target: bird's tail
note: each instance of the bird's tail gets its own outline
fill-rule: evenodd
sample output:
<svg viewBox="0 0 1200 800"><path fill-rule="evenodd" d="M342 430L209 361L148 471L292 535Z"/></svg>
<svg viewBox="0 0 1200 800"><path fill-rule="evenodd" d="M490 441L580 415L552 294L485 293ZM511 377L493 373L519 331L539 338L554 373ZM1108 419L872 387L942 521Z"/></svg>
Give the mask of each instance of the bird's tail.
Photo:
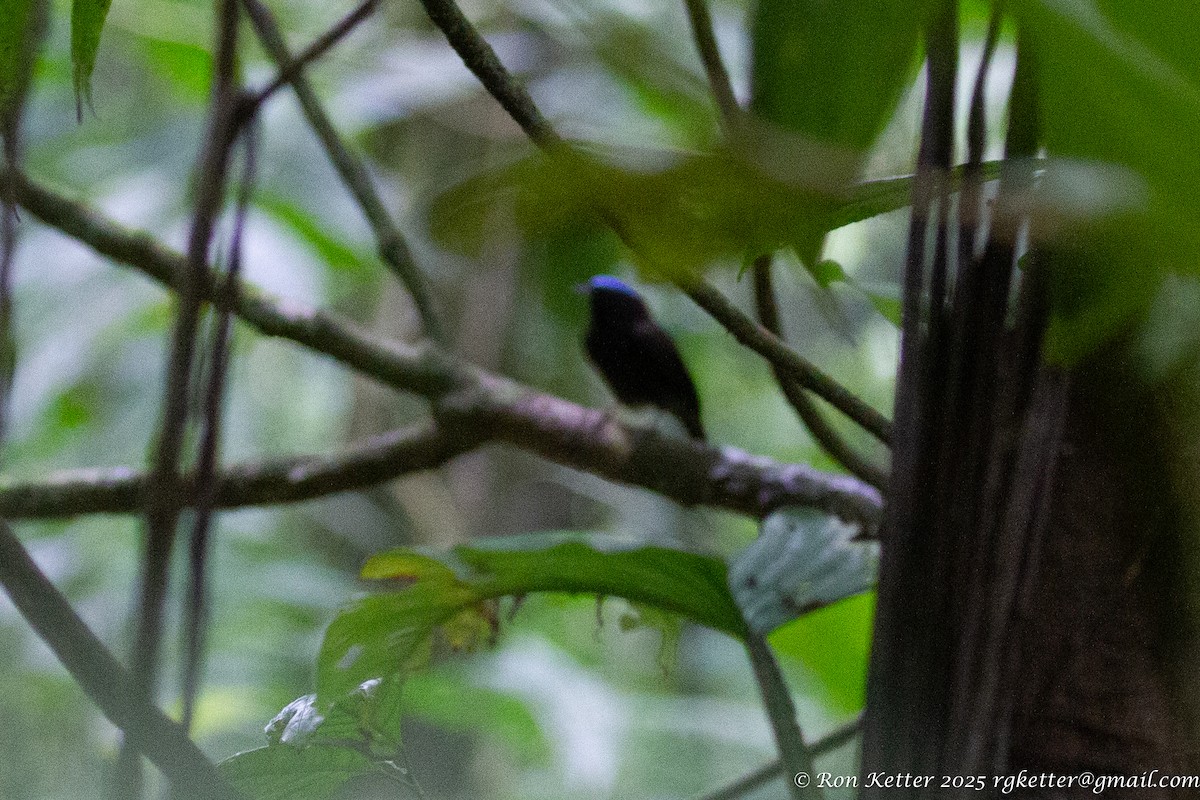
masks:
<svg viewBox="0 0 1200 800"><path fill-rule="evenodd" d="M679 415L679 419L683 424L692 438L701 441L707 441L706 433L698 413L689 413L691 414Z"/></svg>

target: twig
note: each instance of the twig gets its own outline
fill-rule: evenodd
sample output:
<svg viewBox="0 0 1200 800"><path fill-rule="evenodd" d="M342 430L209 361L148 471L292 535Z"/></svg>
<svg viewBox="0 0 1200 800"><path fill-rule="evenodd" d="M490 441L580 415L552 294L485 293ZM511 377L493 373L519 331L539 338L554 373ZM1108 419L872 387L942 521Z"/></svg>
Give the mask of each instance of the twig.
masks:
<svg viewBox="0 0 1200 800"><path fill-rule="evenodd" d="M36 565L5 521L0 521L0 582L18 610L50 648L82 689L108 719L123 730L129 742L152 761L184 796L198 800L239 800L240 795L231 788L215 767L177 725L146 700L144 691L135 685L131 676L77 616L66 599Z"/></svg>
<svg viewBox="0 0 1200 800"><path fill-rule="evenodd" d="M252 123L242 134L244 166L237 200L227 275L222 282L225 295L220 301L211 349L211 368L204 404L204 422L196 471L197 499L189 550L189 583L186 595L183 630L184 660L181 722L185 730L190 730L196 697L198 693L209 613L208 573L207 569L210 533L215 496L222 423L222 409L229 364L229 344L232 326L232 313L241 270L242 240L247 212L255 180L256 132Z"/></svg>
<svg viewBox="0 0 1200 800"><path fill-rule="evenodd" d="M677 283L680 288L733 335L739 342L758 353L789 378L822 398L884 443L889 443L891 435L891 423L884 416L790 348L768 330L745 315L714 288L702 280Z"/></svg>
<svg viewBox="0 0 1200 800"><path fill-rule="evenodd" d="M751 631L746 640L746 646L764 705L768 714L785 773L792 775L806 774L810 777L810 781L788 781L790 796L796 800L819 800L823 795L814 781L813 756L806 745L796 718L796 710L784 678L764 636Z"/></svg>
<svg viewBox="0 0 1200 800"><path fill-rule="evenodd" d="M780 759L775 759L723 787L702 796L699 800L735 800L755 790L771 780L784 775L784 767ZM807 747L814 759L832 751L851 741L861 730L862 719L861 715L854 720L841 726ZM790 779L794 776L785 776Z"/></svg>
<svg viewBox="0 0 1200 800"><path fill-rule="evenodd" d="M562 144L562 140L534 103L523 86L509 73L490 46L452 0L420 0L428 16L445 35L451 46L483 86L538 147L544 150L553 150Z"/></svg>
<svg viewBox="0 0 1200 800"><path fill-rule="evenodd" d="M255 111L282 87L293 83L305 68L320 58L374 12L378 6L380 0L365 0L363 2L303 51L281 67L279 73L273 81L255 94L249 102L251 113Z"/></svg>
<svg viewBox="0 0 1200 800"><path fill-rule="evenodd" d="M783 394L822 449L850 472L881 490L886 486L887 476L885 471L854 450L830 424L812 399L800 386L785 377L775 366L771 367ZM760 322L768 331L782 339L782 332L771 274L772 258L768 253L757 258L753 266L754 296Z"/></svg>
<svg viewBox="0 0 1200 800"><path fill-rule="evenodd" d="M290 82L305 116L346 188L358 204L374 235L380 258L407 289L427 334L436 341L445 341L445 331L426 278L416 263L405 239L389 214L364 164L347 146L331 121L307 78L301 70L292 76ZM271 12L260 0L243 0L243 5L264 48L280 70L287 70L293 59Z"/></svg>
<svg viewBox="0 0 1200 800"><path fill-rule="evenodd" d="M684 0L694 40L707 77L710 88L719 111L726 135L731 136L736 133L742 118L742 111L735 96L727 70L721 57L714 33L713 24L707 0Z"/></svg>

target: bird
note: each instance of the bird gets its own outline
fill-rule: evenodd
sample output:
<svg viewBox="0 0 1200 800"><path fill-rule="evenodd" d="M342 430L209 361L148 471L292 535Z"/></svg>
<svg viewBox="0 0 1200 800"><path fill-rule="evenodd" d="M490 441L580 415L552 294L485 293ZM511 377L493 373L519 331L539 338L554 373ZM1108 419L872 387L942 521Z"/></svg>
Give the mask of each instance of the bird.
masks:
<svg viewBox="0 0 1200 800"><path fill-rule="evenodd" d="M576 288L590 297L591 320L584 341L587 355L620 403L630 406L652 406L670 413L679 420L692 438L703 441L706 437L700 414L700 405L696 388L673 340L655 321L642 298L631 286L614 277L600 274Z"/></svg>

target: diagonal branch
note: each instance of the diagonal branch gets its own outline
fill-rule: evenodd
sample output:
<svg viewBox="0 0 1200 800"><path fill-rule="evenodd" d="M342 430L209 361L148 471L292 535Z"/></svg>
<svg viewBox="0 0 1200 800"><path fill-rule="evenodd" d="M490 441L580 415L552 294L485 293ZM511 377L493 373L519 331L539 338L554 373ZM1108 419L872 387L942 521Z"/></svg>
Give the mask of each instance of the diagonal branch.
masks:
<svg viewBox="0 0 1200 800"><path fill-rule="evenodd" d="M323 56L376 10L380 0L365 0L303 51L282 65L276 79L255 94L250 102L252 109L256 110L277 91L286 85L293 84L305 68Z"/></svg>
<svg viewBox="0 0 1200 800"><path fill-rule="evenodd" d="M804 388L818 395L884 443L889 443L891 435L891 421L786 345L773 333L744 314L715 289L704 281L697 280L687 283L680 283L680 288L724 327L741 343L768 360L774 368Z"/></svg>
<svg viewBox="0 0 1200 800"><path fill-rule="evenodd" d="M386 208L364 164L346 144L332 123L311 84L301 70L291 76L290 82L305 116L346 188L360 207L374 235L380 257L407 289L427 334L439 342L444 340L445 332L426 278L417 264L405 239ZM264 48L282 72L286 72L295 61L272 14L260 0L243 0L243 5Z"/></svg>
<svg viewBox="0 0 1200 800"><path fill-rule="evenodd" d="M108 719L123 730L129 742L161 769L181 796L195 800L239 800L240 795L231 788L214 766L176 723L147 701L144 691L135 685L131 676L75 613L66 599L38 567L6 522L0 521L0 583L22 615L51 649L78 684Z"/></svg>
<svg viewBox="0 0 1200 800"><path fill-rule="evenodd" d="M381 339L343 318L286 301L276 301L252 285L242 282L237 290L234 310L237 315L264 334L289 339L332 358L387 385L431 397L451 388L462 368L455 359L431 344L408 346ZM24 176L0 175L0 183L12 180L18 202L40 220L119 263L134 267L168 288L175 286L176 275L187 266L184 257L145 233L127 230L83 203L69 200L33 183ZM206 283L206 297L211 303L217 296L217 287Z"/></svg>
<svg viewBox="0 0 1200 800"><path fill-rule="evenodd" d="M714 32L712 19L707 0L684 0L695 43L700 57L727 136L735 134L742 117L742 111L735 96L727 69L721 57Z"/></svg>
<svg viewBox="0 0 1200 800"><path fill-rule="evenodd" d="M538 108L524 87L507 70L491 47L465 16L453 0L420 0L429 18L445 35L450 45L487 91L522 128L533 143L543 150L551 150L563 144L562 139Z"/></svg>
<svg viewBox="0 0 1200 800"><path fill-rule="evenodd" d="M698 800L734 800L749 794L772 780L783 776L785 768L781 760L777 759L743 776L726 786L704 795ZM861 731L862 716L836 729L807 747L814 758L836 750L850 741Z"/></svg>
<svg viewBox="0 0 1200 800"><path fill-rule="evenodd" d="M824 416L814 400L798 385L785 377L777 367L773 367L773 372L780 389L817 443L833 458L853 474L882 490L887 483L887 475L885 471L852 448L833 427ZM754 297L760 323L771 333L781 337L781 328L771 271L773 258L769 253L757 258L753 265Z"/></svg>

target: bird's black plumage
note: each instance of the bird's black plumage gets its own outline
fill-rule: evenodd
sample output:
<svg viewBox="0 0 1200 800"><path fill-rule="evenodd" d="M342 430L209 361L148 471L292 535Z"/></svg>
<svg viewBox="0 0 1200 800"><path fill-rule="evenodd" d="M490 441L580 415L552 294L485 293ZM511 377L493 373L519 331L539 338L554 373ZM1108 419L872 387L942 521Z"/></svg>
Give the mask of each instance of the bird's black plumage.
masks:
<svg viewBox="0 0 1200 800"><path fill-rule="evenodd" d="M619 401L630 406L650 405L669 412L679 419L693 438L704 440L705 434L700 417L700 404L694 384L672 339L652 318L645 303L631 287L611 276L598 276L583 286L590 298L591 320L585 340L587 354Z"/></svg>

